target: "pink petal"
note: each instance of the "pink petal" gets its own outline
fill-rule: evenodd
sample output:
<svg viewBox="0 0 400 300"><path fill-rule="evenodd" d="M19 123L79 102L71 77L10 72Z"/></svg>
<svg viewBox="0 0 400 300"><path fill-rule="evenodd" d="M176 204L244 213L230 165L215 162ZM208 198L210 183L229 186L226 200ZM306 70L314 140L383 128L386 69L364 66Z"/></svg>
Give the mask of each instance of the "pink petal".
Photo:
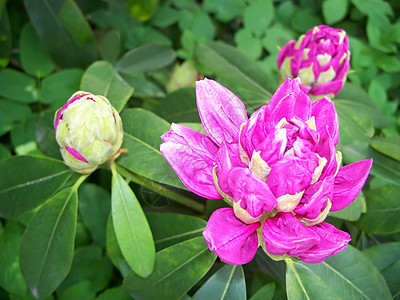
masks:
<svg viewBox="0 0 400 300"><path fill-rule="evenodd" d="M335 178L333 193L332 206L330 211L335 211L340 210L349 205L353 202L358 195L362 188L369 174L370 168L372 167L373 159L356 162L340 168Z"/></svg>
<svg viewBox="0 0 400 300"><path fill-rule="evenodd" d="M248 168L243 168L237 167L229 172L229 186L231 191L232 191L235 203L241 200L241 207L247 211L252 217L257 218L265 211L270 212L275 208L277 203L275 197L270 190L267 184L252 174Z"/></svg>
<svg viewBox="0 0 400 300"><path fill-rule="evenodd" d="M311 116L311 101L309 97L301 90L300 85L300 78L292 79L288 78L277 90L272 97L268 105L268 109L270 118L273 125L277 124L282 118L286 118L288 121L294 117L298 117L306 122Z"/></svg>
<svg viewBox="0 0 400 300"><path fill-rule="evenodd" d="M239 265L245 264L252 260L258 248L258 239L256 230L260 227L260 223L256 223L248 225L238 220L235 216L232 208L222 208L213 212L213 213L210 217L206 227L203 232L203 235L211 251L215 252L223 262L230 264Z"/></svg>
<svg viewBox="0 0 400 300"><path fill-rule="evenodd" d="M294 211L295 213L303 216L309 219L316 219L324 209L326 207L327 201L332 199L333 188L334 180L334 176L330 176L321 181L317 182L311 185L306 189L300 202Z"/></svg>
<svg viewBox="0 0 400 300"><path fill-rule="evenodd" d="M222 142L233 143L238 143L240 126L247 121L247 114L244 105L241 100L230 91L215 81L206 79L196 82L196 95L199 114L204 128L206 132L215 143L219 146Z"/></svg>
<svg viewBox="0 0 400 300"><path fill-rule="evenodd" d="M265 220L262 230L262 235L266 243L266 249L270 254L277 255L282 255L287 254L296 257L319 243L320 239L318 235L309 228L301 224L292 213L284 213L280 212L273 217Z"/></svg>
<svg viewBox="0 0 400 300"><path fill-rule="evenodd" d="M76 149L69 147L65 147L65 148L67 151L68 152L77 159L83 162L88 163L88 162Z"/></svg>
<svg viewBox="0 0 400 300"><path fill-rule="evenodd" d="M311 115L315 117L315 121L316 129L318 132L322 133L327 131L331 137L335 146L336 146L339 139L339 121L337 113L335 109L334 104L329 98L325 97L317 101L312 104Z"/></svg>
<svg viewBox="0 0 400 300"><path fill-rule="evenodd" d="M337 95L342 88L344 83L342 80L335 80L317 86L312 88L309 93L314 96L331 95L329 94Z"/></svg>
<svg viewBox="0 0 400 300"><path fill-rule="evenodd" d="M160 150L168 162L185 185L189 189L193 192L203 197L211 199L220 199L222 198L215 187L212 174L214 158L218 149L216 145L206 136L182 125L172 124L171 130L162 136L164 143L160 145Z"/></svg>
<svg viewBox="0 0 400 300"><path fill-rule="evenodd" d="M301 260L308 263L320 263L324 261L328 256L334 255L341 251L345 249L347 245L351 240L351 238L349 234L336 228L332 225L327 223L321 223L316 225L308 228L317 234L320 238L320 242L316 245L302 253L297 257Z"/></svg>
<svg viewBox="0 0 400 300"><path fill-rule="evenodd" d="M72 98L68 100L66 104L57 112L57 116L55 122L55 131L57 130L58 124L63 115L64 112L70 104L77 100L78 100L83 97L89 95L89 93L85 94L82 94Z"/></svg>
<svg viewBox="0 0 400 300"><path fill-rule="evenodd" d="M332 176L336 173L338 165L337 165L335 140L333 140L328 132L325 133L325 135L322 131L321 134L317 152L316 152L318 155L327 159L327 163L322 171L320 178L320 180L322 180L328 176Z"/></svg>
<svg viewBox="0 0 400 300"><path fill-rule="evenodd" d="M281 68L281 66L285 58L293 56L293 48L296 43L296 41L292 40L288 42L279 52L277 60L278 68Z"/></svg>

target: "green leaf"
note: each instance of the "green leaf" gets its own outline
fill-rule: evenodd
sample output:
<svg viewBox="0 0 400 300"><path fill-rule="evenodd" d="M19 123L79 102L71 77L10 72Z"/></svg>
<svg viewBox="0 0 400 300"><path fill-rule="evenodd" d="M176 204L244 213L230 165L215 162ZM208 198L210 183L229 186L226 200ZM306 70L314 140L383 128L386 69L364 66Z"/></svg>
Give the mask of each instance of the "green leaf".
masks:
<svg viewBox="0 0 400 300"><path fill-rule="evenodd" d="M46 155L59 160L62 160L62 157L60 153L60 147L57 142L55 136L55 132L53 123L54 121L54 111L47 111L38 115L36 120L35 129L36 142L38 147L40 151Z"/></svg>
<svg viewBox="0 0 400 300"><path fill-rule="evenodd" d="M400 163L397 161L386 156L381 154L373 149L366 143L355 141L351 144L342 145L343 158L346 163L351 163L355 161L373 158L374 161L371 170L371 174L381 177L385 179L391 183L396 185L400 185Z"/></svg>
<svg viewBox="0 0 400 300"><path fill-rule="evenodd" d="M79 90L81 79L83 75L83 71L79 69L65 69L51 75L47 77L41 81L41 87L39 91L38 97L40 102L51 105L54 110L59 108L66 103L69 98L77 91Z"/></svg>
<svg viewBox="0 0 400 300"><path fill-rule="evenodd" d="M276 23L272 28L268 29L268 30L265 36L262 40L261 42L263 46L269 53L278 55L279 51L278 46L281 48L287 44L290 40L294 40L295 36L293 32L279 23ZM273 67L277 70L277 66L275 63ZM288 3L292 3L290 2L285 2ZM275 59L276 60L277 56Z"/></svg>
<svg viewBox="0 0 400 300"><path fill-rule="evenodd" d="M25 71L31 75L40 78L44 77L50 74L56 67L54 63L51 59L47 51L42 44L33 27L31 23L27 23L22 30L19 45L20 43L20 56L22 65Z"/></svg>
<svg viewBox="0 0 400 300"><path fill-rule="evenodd" d="M37 95L36 84L34 79L20 72L13 69L8 69L0 70L0 85L1 87L0 92L0 96L23 103L31 103L37 101Z"/></svg>
<svg viewBox="0 0 400 300"><path fill-rule="evenodd" d="M0 162L0 216L4 218L14 218L33 209L45 201L68 179L72 172L61 162L56 160L45 158L25 156L15 156Z"/></svg>
<svg viewBox="0 0 400 300"><path fill-rule="evenodd" d="M239 50L243 52L246 55L255 60L259 58L262 53L262 47L259 39L253 36L250 31L249 31L245 29L242 29L237 32L236 33L234 38L235 42L237 45Z"/></svg>
<svg viewBox="0 0 400 300"><path fill-rule="evenodd" d="M164 45L153 44L149 44L137 48L132 50L128 52L117 62L116 67L117 70L122 73L129 73L127 74L142 72L159 69L168 65L172 63L175 59L175 53L173 49L168 47Z"/></svg>
<svg viewBox="0 0 400 300"><path fill-rule="evenodd" d="M400 191L400 187L396 186L387 186L377 189L369 190L365 193L367 201L367 213L360 219L360 227L368 232L382 234L394 233L400 231L400 220L398 217L400 210L400 204L398 200L398 196Z"/></svg>
<svg viewBox="0 0 400 300"><path fill-rule="evenodd" d="M200 236L202 236L202 232L206 226L207 222L201 219L187 215L171 213L157 213L154 212L146 214L154 239L157 251L159 251L165 248L181 242L190 239Z"/></svg>
<svg viewBox="0 0 400 300"><path fill-rule="evenodd" d="M119 55L121 46L121 39L120 32L114 29L110 29L102 35L100 36L99 41L99 48L102 59L108 61L113 64L115 63Z"/></svg>
<svg viewBox="0 0 400 300"><path fill-rule="evenodd" d="M212 42L207 44L199 45L195 50L195 56L198 63L202 66L209 70L206 75L210 75L215 74L221 79L227 82L227 87L237 94L248 107L264 105L272 95L269 91L275 89L275 84L268 81L268 77L264 71L252 60L235 48L224 43L220 42Z"/></svg>
<svg viewBox="0 0 400 300"><path fill-rule="evenodd" d="M31 114L31 110L27 104L23 104L17 102L0 99L0 136L9 131L13 128L15 121L23 120Z"/></svg>
<svg viewBox="0 0 400 300"><path fill-rule="evenodd" d="M348 0L325 0L322 4L322 12L327 25L331 25L336 23L340 21L346 16L348 9Z"/></svg>
<svg viewBox="0 0 400 300"><path fill-rule="evenodd" d="M164 45L168 47L172 46L172 41L163 34L157 30L151 27L143 26L137 26L132 29L129 34L126 43L126 48L131 49L148 44L159 44Z"/></svg>
<svg viewBox="0 0 400 300"><path fill-rule="evenodd" d="M159 6L155 13L149 21L151 24L155 26L160 28L164 28L172 25L178 21L179 19L179 11L176 10L167 6Z"/></svg>
<svg viewBox="0 0 400 300"><path fill-rule="evenodd" d="M11 153L10 151L5 145L1 144L0 145L0 160L11 157Z"/></svg>
<svg viewBox="0 0 400 300"><path fill-rule="evenodd" d="M115 267L119 269L123 277L125 277L128 272L130 271L130 268L123 256L119 246L118 243L114 228L111 213L110 215L107 222L106 237L106 248L108 256Z"/></svg>
<svg viewBox="0 0 400 300"><path fill-rule="evenodd" d="M251 300L272 300L275 292L275 283L273 282L265 285L256 292L250 299Z"/></svg>
<svg viewBox="0 0 400 300"><path fill-rule="evenodd" d="M349 297L353 299L393 299L383 277L372 263L359 251L349 244L346 249L333 256L328 257L324 262L317 264L309 264L291 259L287 259L286 288L288 299L348 299Z"/></svg>
<svg viewBox="0 0 400 300"><path fill-rule="evenodd" d="M141 206L136 197L122 176L113 170L112 187L112 215L113 223L118 242L120 246L123 255L129 265L135 273L142 277L148 277L153 271L155 260L155 248L152 233Z"/></svg>
<svg viewBox="0 0 400 300"><path fill-rule="evenodd" d="M149 19L154 13L158 5L158 0L127 0L128 8L131 16L135 18L140 21L145 21Z"/></svg>
<svg viewBox="0 0 400 300"><path fill-rule="evenodd" d="M8 65L11 54L12 46L12 36L8 14L6 6L6 1L0 1L0 36L2 37L0 40L0 68L4 68Z"/></svg>
<svg viewBox="0 0 400 300"><path fill-rule="evenodd" d="M110 62L104 61L99 61L92 64L85 72L82 78L80 89L95 94L105 96L119 113L121 111L129 99L133 92L133 88L121 78L121 77L114 69Z"/></svg>
<svg viewBox="0 0 400 300"><path fill-rule="evenodd" d="M324 23L320 17L319 16L312 13L311 9L306 8L304 9L300 9L296 12L291 20L291 27L296 31L301 33L305 33L306 32L313 27Z"/></svg>
<svg viewBox="0 0 400 300"><path fill-rule="evenodd" d="M215 28L210 16L199 7L192 6L191 9L182 10L180 14L180 18L178 24L181 31L189 31L191 35L196 43L203 43L207 42L212 41L215 35Z"/></svg>
<svg viewBox="0 0 400 300"><path fill-rule="evenodd" d="M125 291L122 286L118 286L116 287L110 288L101 293L97 298L96 296L96 300L130 300L132 299Z"/></svg>
<svg viewBox="0 0 400 300"><path fill-rule="evenodd" d="M100 245L104 247L106 246L106 228L108 217L110 213L111 209L110 199L111 199L110 193L106 190L97 185L93 184L84 184L80 187L79 212L82 217L82 221L89 231L92 236L94 241Z"/></svg>
<svg viewBox="0 0 400 300"><path fill-rule="evenodd" d="M243 19L244 27L250 31L256 35L254 36L261 37L266 31L266 30L274 18L274 8L272 0L257 0L252 3L244 10Z"/></svg>
<svg viewBox="0 0 400 300"><path fill-rule="evenodd" d="M127 275L123 284L132 297L138 300L145 299L178 299L184 296L189 289L195 285L197 281L201 279L213 264L216 258L215 254L208 249L203 237L197 237L164 249L157 253L155 268L153 272L148 278L144 279L139 277L132 272Z"/></svg>
<svg viewBox="0 0 400 300"><path fill-rule="evenodd" d="M27 288L22 275L19 264L19 258L18 253L22 236L22 231L18 223L13 221L8 221L4 230L0 235L0 286L5 289L8 293L15 294L20 296L24 296Z"/></svg>
<svg viewBox="0 0 400 300"><path fill-rule="evenodd" d="M160 152L159 148L162 141L160 136L170 130L170 124L156 115L148 111L141 109L125 109L121 115L122 121L124 125L124 141L122 146L130 151L126 154L122 154L117 163L133 172L157 182L169 185L183 189L186 189L178 177Z"/></svg>
<svg viewBox="0 0 400 300"><path fill-rule="evenodd" d="M35 123L36 115L31 115L25 119L20 121L19 123L14 126L10 133L11 139L12 145L13 143L14 151L19 155L27 155L37 153L38 148L37 147L35 137Z"/></svg>
<svg viewBox="0 0 400 300"><path fill-rule="evenodd" d="M62 300L79 299L85 299L90 300L95 298L96 292L91 289L91 287L90 282L86 281L83 281L74 285L73 285L65 290L58 299Z"/></svg>
<svg viewBox="0 0 400 300"><path fill-rule="evenodd" d="M375 61L376 65L383 70L383 71L392 73L400 71L400 60L398 56L381 55L377 57Z"/></svg>
<svg viewBox="0 0 400 300"><path fill-rule="evenodd" d="M215 14L216 19L223 22L228 22L233 20L234 18L241 17L246 7L244 0L204 0L203 3L203 7L207 12Z"/></svg>
<svg viewBox="0 0 400 300"><path fill-rule="evenodd" d="M68 275L57 290L57 295L61 294L70 287L85 281L90 283L90 290L96 293L106 288L110 283L113 273L113 268L111 263L107 256L105 256L101 247L97 245L88 245L76 249L74 255L71 269Z"/></svg>
<svg viewBox="0 0 400 300"><path fill-rule="evenodd" d="M24 0L25 7L36 32L51 55L56 64L62 67L84 67L88 65L98 57L97 49L94 36L89 24L80 10L78 5L72 0L42 0L34 1Z"/></svg>
<svg viewBox="0 0 400 300"><path fill-rule="evenodd" d="M218 271L211 277L208 280L195 294L192 299L194 300L205 299L235 299L239 300L241 299L246 300L246 287L243 269L242 266L230 265L226 265Z"/></svg>
<svg viewBox="0 0 400 300"><path fill-rule="evenodd" d="M134 88L133 97L146 98L163 98L166 96L164 90L145 75L145 74L138 73L136 74L122 74L122 78L132 87Z"/></svg>
<svg viewBox="0 0 400 300"><path fill-rule="evenodd" d="M341 219L352 221L357 221L360 217L365 207L365 197L364 195L361 191L360 193L354 201L348 206L343 209L338 211L330 212L329 215L330 216Z"/></svg>
<svg viewBox="0 0 400 300"><path fill-rule="evenodd" d="M400 138L399 136L395 136L393 137L388 138L382 137L374 137L371 143L371 147L380 152L397 160L400 160Z"/></svg>
<svg viewBox="0 0 400 300"><path fill-rule="evenodd" d="M34 296L42 298L50 295L59 285L67 275L71 267L76 229L78 196L75 188L68 188L61 191L43 205L30 222L21 242L20 253L20 259L21 271L30 290Z"/></svg>
<svg viewBox="0 0 400 300"><path fill-rule="evenodd" d="M157 105L153 111L158 115L163 118L170 122L174 122L178 123L185 122L199 122L200 124L200 119L196 104L195 89L193 88L183 88L185 89L180 89L170 94L165 98Z"/></svg>

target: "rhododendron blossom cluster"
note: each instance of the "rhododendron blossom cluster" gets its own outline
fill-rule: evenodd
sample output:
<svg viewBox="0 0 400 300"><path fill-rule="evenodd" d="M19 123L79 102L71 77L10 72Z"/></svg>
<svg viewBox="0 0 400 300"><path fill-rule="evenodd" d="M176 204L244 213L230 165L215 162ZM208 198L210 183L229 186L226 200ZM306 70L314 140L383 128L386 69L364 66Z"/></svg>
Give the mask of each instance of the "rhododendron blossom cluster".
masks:
<svg viewBox="0 0 400 300"><path fill-rule="evenodd" d="M323 221L330 211L338 211L352 203L362 189L372 164L372 160L365 160L341 167L341 153L336 151L339 135L339 121L333 102L325 97L313 103L301 88L299 79L287 79L277 90L268 104L261 107L248 118L244 104L229 90L213 80L205 79L196 83L197 106L206 135L179 124L171 124L171 130L162 136L161 152L188 189L201 196L211 199L225 199L233 207L218 209L211 215L203 235L211 251L215 252L223 261L230 264L245 264L253 258L259 246L272 258L281 259L290 256L311 263L318 263L344 249L350 240L349 234Z"/></svg>

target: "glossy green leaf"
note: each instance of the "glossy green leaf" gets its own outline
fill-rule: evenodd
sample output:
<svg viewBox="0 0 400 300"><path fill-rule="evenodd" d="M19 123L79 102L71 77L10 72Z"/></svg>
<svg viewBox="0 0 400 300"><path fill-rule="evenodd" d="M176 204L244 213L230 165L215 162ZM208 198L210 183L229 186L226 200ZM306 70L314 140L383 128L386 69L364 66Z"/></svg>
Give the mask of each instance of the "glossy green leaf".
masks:
<svg viewBox="0 0 400 300"><path fill-rule="evenodd" d="M138 26L131 29L129 34L127 40L125 44L128 49L132 49L148 44L157 44L164 45L168 47L172 47L172 41L166 36L157 30L147 26Z"/></svg>
<svg viewBox="0 0 400 300"><path fill-rule="evenodd" d="M204 0L203 3L203 8L208 12L214 13L216 18L217 19L223 22L228 22L235 18L242 16L243 12L246 7L244 0Z"/></svg>
<svg viewBox="0 0 400 300"><path fill-rule="evenodd" d="M352 246L348 245L346 249L333 256L327 258L324 262L317 264L309 264L291 259L287 259L286 287L288 299L382 299L391 299L392 297L383 277L376 268L362 253Z"/></svg>
<svg viewBox="0 0 400 300"><path fill-rule="evenodd" d="M71 267L76 229L78 197L76 190L73 188L68 188L61 191L43 205L31 221L25 233L21 242L20 253L20 259L21 271L30 290L35 297L47 297L57 288L67 275Z"/></svg>
<svg viewBox="0 0 400 300"><path fill-rule="evenodd" d="M63 160L60 153L60 147L57 142L55 138L55 132L53 122L54 124L54 116L55 112L50 110L45 112L38 115L36 120L35 127L35 132L36 142L38 147L40 151L46 155L59 160Z"/></svg>
<svg viewBox="0 0 400 300"><path fill-rule="evenodd" d="M124 126L124 141L122 147L127 148L129 152L120 156L117 163L133 172L157 182L169 185L183 189L186 189L178 177L164 158L159 149L162 142L160 136L170 130L170 124L156 115L148 111L141 109L125 109L121 115Z"/></svg>
<svg viewBox="0 0 400 300"><path fill-rule="evenodd" d="M50 104L54 111L64 105L67 101L75 92L79 90L80 86L81 79L83 75L83 71L79 69L64 69L45 78L41 82L41 87L38 95L39 101L46 104Z"/></svg>
<svg viewBox="0 0 400 300"><path fill-rule="evenodd" d="M0 145L0 160L11 157L11 153L10 151L5 145L1 144Z"/></svg>
<svg viewBox="0 0 400 300"><path fill-rule="evenodd" d="M28 155L38 153L38 149L36 144L35 135L35 123L36 115L31 115L17 124L16 124L11 131L10 134L12 144L17 155Z"/></svg>
<svg viewBox="0 0 400 300"><path fill-rule="evenodd" d="M130 300L132 299L123 288L122 286L118 286L116 287L110 288L101 293L97 298L96 296L96 300Z"/></svg>
<svg viewBox="0 0 400 300"><path fill-rule="evenodd" d="M151 24L157 27L164 28L172 25L178 21L179 19L179 11L167 6L159 6L156 11L152 17L149 21Z"/></svg>
<svg viewBox="0 0 400 300"><path fill-rule="evenodd" d="M45 201L68 179L72 171L61 162L53 159L25 156L15 156L0 162L0 216L4 218L14 218L33 209Z"/></svg>
<svg viewBox="0 0 400 300"><path fill-rule="evenodd" d="M121 50L121 37L120 32L114 29L110 29L110 30L101 35L99 39L99 48L102 59L110 62L111 63L115 63L118 57Z"/></svg>
<svg viewBox="0 0 400 300"><path fill-rule="evenodd" d="M99 61L92 64L85 72L82 78L80 89L97 95L101 95L107 97L110 102L119 113L121 111L129 99L133 92L133 88L121 78L121 77L114 69L110 62L103 61Z"/></svg>
<svg viewBox="0 0 400 300"><path fill-rule="evenodd" d="M111 263L101 247L97 245L88 245L75 249L71 270L68 275L57 290L57 294L61 294L69 288L77 284L85 281L90 283L90 290L96 293L107 287L110 283L113 273L113 268Z"/></svg>
<svg viewBox="0 0 400 300"><path fill-rule="evenodd" d="M275 284L276 283L272 282L265 285L256 292L250 299L251 300L272 300L275 292Z"/></svg>
<svg viewBox="0 0 400 300"><path fill-rule="evenodd" d="M249 30L253 33L259 38L265 32L269 25L272 21L274 17L274 8L272 0L256 0L251 3L244 11L243 18L244 27Z"/></svg>
<svg viewBox="0 0 400 300"><path fill-rule="evenodd" d="M0 235L0 286L8 292L15 295L24 296L27 288L22 275L19 264L19 258L18 253L22 236L22 230L17 222L12 221L8 221L3 232Z"/></svg>
<svg viewBox="0 0 400 300"><path fill-rule="evenodd" d="M13 128L15 122L24 119L31 114L31 110L27 104L20 103L13 101L11 101L0 99L0 136L9 131Z"/></svg>
<svg viewBox="0 0 400 300"><path fill-rule="evenodd" d="M400 232L400 218L398 218L400 210L400 203L398 200L398 196L400 192L400 187L396 186L387 186L377 189L369 190L365 193L367 201L367 213L361 218L360 223L361 228L367 231L367 232L384 234L396 232Z"/></svg>
<svg viewBox="0 0 400 300"><path fill-rule="evenodd" d="M330 212L329 215L330 216L341 219L352 221L356 221L360 218L361 214L362 213L365 206L365 197L362 192L361 192L355 200L348 206L343 209L338 211Z"/></svg>
<svg viewBox="0 0 400 300"><path fill-rule="evenodd" d="M322 12L327 25L331 25L340 21L346 16L348 8L348 0L325 0L322 4Z"/></svg>
<svg viewBox="0 0 400 300"><path fill-rule="evenodd" d="M129 273L125 279L123 284L132 297L138 300L145 299L178 299L184 296L189 289L199 280L203 277L213 264L216 258L215 254L209 250L207 245L203 237L197 237L183 242L164 249L157 253L155 268L153 272L148 278L144 279L139 277L132 272Z"/></svg>
<svg viewBox="0 0 400 300"><path fill-rule="evenodd" d="M149 19L152 16L156 9L158 4L158 0L127 0L128 8L131 16L139 20L140 21L145 21Z"/></svg>
<svg viewBox="0 0 400 300"><path fill-rule="evenodd" d="M88 65L98 57L97 49L94 36L90 26L81 11L78 5L72 0L42 0L34 1L24 0L25 7L28 14L37 34L45 46L49 51L56 64L62 67L83 67Z"/></svg>
<svg viewBox="0 0 400 300"><path fill-rule="evenodd" d="M374 137L371 143L371 147L380 152L397 160L400 160L400 138L399 136L395 136L393 137L388 138L382 137Z"/></svg>
<svg viewBox="0 0 400 300"><path fill-rule="evenodd" d="M120 271L124 278L126 275L130 270L130 268L122 254L121 250L120 250L114 228L111 213L110 215L107 222L106 235L106 248L108 256L116 268L120 270Z"/></svg>
<svg viewBox="0 0 400 300"><path fill-rule="evenodd" d="M116 69L122 73L126 73L128 74L142 72L159 69L168 65L172 63L175 59L175 54L174 50L164 45L153 44L149 44L137 48L132 50L128 52L118 61L116 65Z"/></svg>
<svg viewBox="0 0 400 300"><path fill-rule="evenodd" d="M112 215L113 223L118 242L120 246L123 255L129 265L135 273L142 277L148 277L153 271L155 260L155 249L153 237L149 225L138 200L122 176L113 171L112 188Z"/></svg>
<svg viewBox="0 0 400 300"><path fill-rule="evenodd" d="M235 48L221 42L211 42L211 43L200 45L195 49L195 56L198 63L207 69L206 75L210 75L214 74L227 83L226 86L229 88L244 101L247 109L265 104L272 95L269 91L274 89L274 84L268 81L268 77L262 69L252 60Z"/></svg>
<svg viewBox="0 0 400 300"><path fill-rule="evenodd" d="M202 236L202 232L206 226L207 222L201 219L187 215L171 213L160 213L152 212L146 214L154 239L157 251L181 242L195 237Z"/></svg>
<svg viewBox="0 0 400 300"><path fill-rule="evenodd" d="M89 281L83 281L74 285L73 285L65 290L58 299L60 300L81 299L86 299L90 300L95 298L96 292L91 289L91 286Z"/></svg>
<svg viewBox="0 0 400 300"><path fill-rule="evenodd" d="M47 51L42 44L33 27L31 23L27 23L22 30L21 34L20 43L20 56L22 65L25 71L31 75L40 78L44 77L50 74L56 67L54 63L51 59Z"/></svg>
<svg viewBox="0 0 400 300"><path fill-rule="evenodd" d="M400 185L400 162L381 154L370 147L367 143L363 143L356 141L350 144L342 145L341 149L343 153L343 160L347 163L352 163L356 161L373 158L373 165L370 172L372 174L381 177L385 179L389 182L396 185Z"/></svg>
<svg viewBox="0 0 400 300"><path fill-rule="evenodd" d="M183 88L185 89L180 89L170 94L165 98L155 107L154 112L161 117L168 121L177 123L186 122L196 122L200 123L200 119L199 114L197 108L194 88Z"/></svg>
<svg viewBox="0 0 400 300"><path fill-rule="evenodd" d="M12 46L12 37L9 18L8 13L6 6L6 1L1 1L0 4L0 36L2 37L0 40L0 68L4 68L8 65L11 54Z"/></svg>
<svg viewBox="0 0 400 300"><path fill-rule="evenodd" d="M238 49L244 53L244 54L253 59L258 59L262 53L262 47L259 38L254 37L251 33L251 32L245 29L243 29L236 32L234 40L237 45Z"/></svg>
<svg viewBox="0 0 400 300"><path fill-rule="evenodd" d="M191 9L181 10L178 26L184 32L189 32L195 43L203 43L212 41L215 35L215 27L209 15L200 8L193 5Z"/></svg>
<svg viewBox="0 0 400 300"><path fill-rule="evenodd" d="M82 220L86 227L87 227L95 242L105 247L106 243L106 228L108 217L110 213L111 209L111 196L109 192L101 187L97 185L93 184L83 184L79 190L80 195L79 200L79 212L82 217Z"/></svg>
<svg viewBox="0 0 400 300"><path fill-rule="evenodd" d="M37 101L37 96L36 83L34 79L25 74L20 72L13 69L8 68L0 71L0 85L1 87L0 92L0 96L23 103L31 103Z"/></svg>
<svg viewBox="0 0 400 300"><path fill-rule="evenodd" d="M246 287L243 269L242 266L230 265L226 265L218 271L211 277L208 280L195 294L192 299L194 300L207 299L235 299L239 300L241 299L246 300Z"/></svg>
<svg viewBox="0 0 400 300"><path fill-rule="evenodd" d="M135 74L122 74L122 77L128 84L134 88L133 97L146 98L163 98L166 96L165 92L162 87L161 87L150 79L144 74L139 73Z"/></svg>

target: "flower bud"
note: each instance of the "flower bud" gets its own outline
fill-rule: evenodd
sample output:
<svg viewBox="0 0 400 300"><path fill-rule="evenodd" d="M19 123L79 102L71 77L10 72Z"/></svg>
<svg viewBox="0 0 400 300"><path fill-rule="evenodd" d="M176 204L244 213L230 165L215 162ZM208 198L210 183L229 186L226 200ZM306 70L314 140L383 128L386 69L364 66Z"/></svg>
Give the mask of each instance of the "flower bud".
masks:
<svg viewBox="0 0 400 300"><path fill-rule="evenodd" d="M108 160L113 160L118 157L123 138L123 131L121 118L118 113L105 97L80 91L72 95L66 104L55 113L55 125L56 139L60 147L60 151L64 161L70 168L79 173L86 174L93 172L98 166L104 163Z"/></svg>
<svg viewBox="0 0 400 300"><path fill-rule="evenodd" d="M350 55L348 38L344 30L332 28L325 25L319 25L309 30L306 34L301 36L297 42L292 40L280 50L277 61L279 70L279 78L280 84L288 78L293 78L300 77L303 91L315 97L321 98L323 96L334 97L342 88L346 80L350 64Z"/></svg>

